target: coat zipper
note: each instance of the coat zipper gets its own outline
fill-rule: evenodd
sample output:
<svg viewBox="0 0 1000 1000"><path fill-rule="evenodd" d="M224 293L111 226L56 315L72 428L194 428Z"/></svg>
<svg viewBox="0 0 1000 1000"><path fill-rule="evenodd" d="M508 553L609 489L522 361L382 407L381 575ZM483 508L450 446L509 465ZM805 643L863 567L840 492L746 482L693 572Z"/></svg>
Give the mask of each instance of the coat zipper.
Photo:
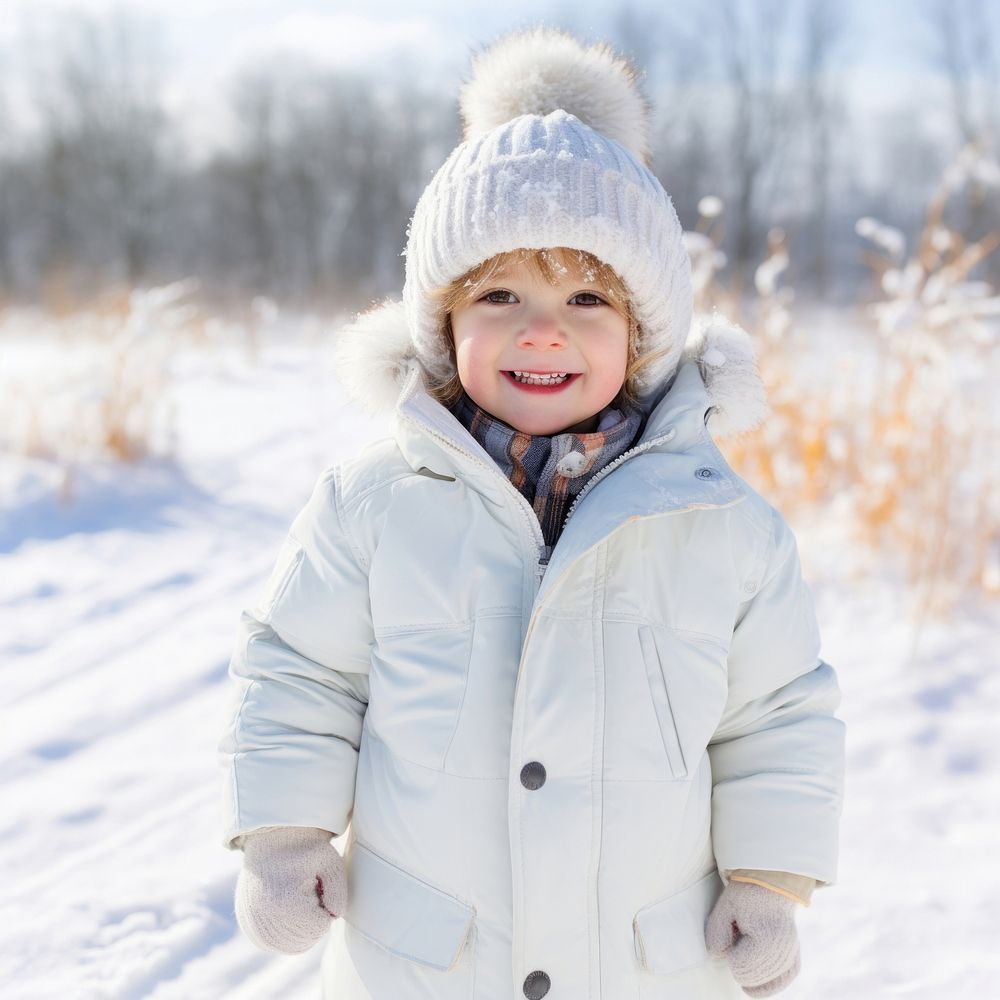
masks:
<svg viewBox="0 0 1000 1000"><path fill-rule="evenodd" d="M517 504L535 541L538 556L536 564L536 597L549 562L552 547L545 544L544 537L537 517L523 496L495 464L486 464L448 437L435 429L428 423L421 422L405 411L398 411L401 417L434 437L475 464L497 475L515 495ZM631 448L603 468L590 480L576 497L567 512L562 525L563 530L581 500L597 482L626 460L662 442L671 440L676 434L676 427L670 426L666 432Z"/></svg>
<svg viewBox="0 0 1000 1000"><path fill-rule="evenodd" d="M537 597L538 591L540 590L541 584L551 556L552 546L545 544L542 547L536 567L536 579L535 596Z"/></svg>
<svg viewBox="0 0 1000 1000"><path fill-rule="evenodd" d="M427 424L417 422L407 414L406 418L478 466L496 474L515 495L518 507L527 523L535 541L538 555L535 570L535 598L539 592L550 558L553 547L545 543L537 518L522 495L498 467L488 465L446 436ZM625 452L598 472L576 496L563 521L563 530L577 506L594 485L626 460L663 441L672 439L677 431L672 426L667 432L633 447Z"/></svg>
<svg viewBox="0 0 1000 1000"><path fill-rule="evenodd" d="M564 530L572 514L581 500L593 487L602 478L627 459L663 441L672 439L677 433L672 426L668 431L661 435L641 443L626 451L613 461L605 466L589 480L582 490L578 493L566 514L563 523Z"/></svg>

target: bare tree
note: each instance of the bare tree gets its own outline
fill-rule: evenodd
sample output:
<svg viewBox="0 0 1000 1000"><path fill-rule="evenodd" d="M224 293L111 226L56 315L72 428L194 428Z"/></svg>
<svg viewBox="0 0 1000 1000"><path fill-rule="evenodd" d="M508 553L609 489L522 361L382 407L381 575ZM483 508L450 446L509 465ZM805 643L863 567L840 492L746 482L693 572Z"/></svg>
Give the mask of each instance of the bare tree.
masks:
<svg viewBox="0 0 1000 1000"><path fill-rule="evenodd" d="M411 82L404 88L374 79L275 63L242 78L234 92L233 106L238 136L234 151L216 159L213 169L226 177L227 207L219 225L237 236L245 286L274 294L356 303L400 288L403 275L400 257L408 219L439 154L442 159L457 139L450 121L455 111L449 102Z"/></svg>
<svg viewBox="0 0 1000 1000"><path fill-rule="evenodd" d="M843 108L835 95L830 75L831 57L844 26L843 7L830 0L812 0L805 9L802 65L804 81L804 122L809 148L809 200L812 207L810 241L813 249L812 264L817 293L824 298L828 295L831 280L829 251L830 223L830 190L832 178L833 131L844 124Z"/></svg>
<svg viewBox="0 0 1000 1000"><path fill-rule="evenodd" d="M770 224L757 225L756 200L765 175L770 169L773 184L780 182L784 173L782 156L796 125L791 102L779 89L778 78L785 65L782 49L789 41L789 5L775 0L762 0L750 7L735 0L715 0L714 5L723 68L732 90L732 111L726 154L730 159L734 189L728 214L733 235L733 279L737 292L743 286L748 268L754 266L763 237Z"/></svg>
<svg viewBox="0 0 1000 1000"><path fill-rule="evenodd" d="M924 50L928 63L944 74L950 90L952 116L959 144L981 142L994 146L1000 139L1000 112L996 106L1000 100L998 44L1000 30L995 5L987 5L985 0L922 0L924 22L929 34Z"/></svg>
<svg viewBox="0 0 1000 1000"><path fill-rule="evenodd" d="M160 100L161 75L156 37L150 26L119 11L100 20L80 14L64 15L46 27L42 44L31 47L29 67L40 121L40 156L45 188L48 237L48 267L59 270L71 262L88 263L93 273L119 278L130 285L145 277L148 269L165 187L164 166L168 125Z"/></svg>
<svg viewBox="0 0 1000 1000"><path fill-rule="evenodd" d="M0 148L0 296L9 295L14 287L14 279L11 255L11 247L14 222L13 206L10 200L11 155L7 149ZM6 76L0 74L0 134L10 135L11 130L8 122ZM6 68L0 63L0 71Z"/></svg>
<svg viewBox="0 0 1000 1000"><path fill-rule="evenodd" d="M776 224L789 227L809 242L813 254L796 256L798 275L812 277L824 295L830 282L829 247L831 218L830 192L834 181L833 130L846 127L843 107L835 95L831 73L833 57L846 16L831 0L812 0L806 5L793 5L781 0L713 0L674 17L656 52L674 64L657 96L657 104L672 110L664 117L658 139L665 161L676 169L660 168L669 191L682 194L682 203L693 208L701 194L721 194L727 203L724 245L731 261L731 279L737 295L765 249L766 234ZM636 33L643 27L640 18L629 22Z"/></svg>
<svg viewBox="0 0 1000 1000"><path fill-rule="evenodd" d="M609 26L609 34L643 73L644 88L653 105L653 169L668 191L683 222L694 225L698 200L722 180L712 152L717 139L710 125L713 101L700 79L709 47L697 20L664 6L651 10L629 3L617 7Z"/></svg>
<svg viewBox="0 0 1000 1000"><path fill-rule="evenodd" d="M952 120L957 146L973 145L994 158L1000 156L1000 20L995 4L988 4L983 0L923 0L924 25L929 36L923 48L928 63L944 75L949 88ZM993 183L981 183L975 172L966 191L964 220L960 225L970 236L977 237L1000 226L1000 210L997 206L996 189ZM984 265L993 279L1000 279L1000 261L992 258Z"/></svg>
<svg viewBox="0 0 1000 1000"><path fill-rule="evenodd" d="M279 220L277 163L279 100L278 86L274 74L266 69L244 73L234 84L231 106L237 123L237 139L230 174L242 217L239 234L249 287L261 293L273 293L279 288L280 276L276 271Z"/></svg>

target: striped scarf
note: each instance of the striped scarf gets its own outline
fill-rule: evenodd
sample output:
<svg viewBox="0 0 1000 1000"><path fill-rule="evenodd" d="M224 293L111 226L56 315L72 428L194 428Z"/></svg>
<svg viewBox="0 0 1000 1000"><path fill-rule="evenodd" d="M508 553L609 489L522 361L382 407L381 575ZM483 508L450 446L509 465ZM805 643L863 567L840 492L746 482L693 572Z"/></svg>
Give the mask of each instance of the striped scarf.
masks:
<svg viewBox="0 0 1000 1000"><path fill-rule="evenodd" d="M464 392L450 410L491 456L533 508L540 523L548 554L561 533L566 513L577 495L594 475L627 450L638 440L645 422L645 414L637 409L625 406L620 410L608 407L601 412L597 430L590 433L564 433L548 436L520 432L481 408Z"/></svg>

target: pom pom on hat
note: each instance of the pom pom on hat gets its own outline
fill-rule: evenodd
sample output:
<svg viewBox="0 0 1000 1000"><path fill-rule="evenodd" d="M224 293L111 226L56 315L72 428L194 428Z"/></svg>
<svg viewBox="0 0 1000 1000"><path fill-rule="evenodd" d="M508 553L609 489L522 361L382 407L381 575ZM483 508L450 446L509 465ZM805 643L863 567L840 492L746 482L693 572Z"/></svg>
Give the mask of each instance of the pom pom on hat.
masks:
<svg viewBox="0 0 1000 1000"><path fill-rule="evenodd" d="M598 132L622 144L647 167L652 159L649 138L649 106L639 90L635 68L603 42L584 48L577 39L562 30L540 27L508 36L475 58L472 79L460 89L459 103L467 142L523 114L544 116L558 108L567 111Z"/></svg>

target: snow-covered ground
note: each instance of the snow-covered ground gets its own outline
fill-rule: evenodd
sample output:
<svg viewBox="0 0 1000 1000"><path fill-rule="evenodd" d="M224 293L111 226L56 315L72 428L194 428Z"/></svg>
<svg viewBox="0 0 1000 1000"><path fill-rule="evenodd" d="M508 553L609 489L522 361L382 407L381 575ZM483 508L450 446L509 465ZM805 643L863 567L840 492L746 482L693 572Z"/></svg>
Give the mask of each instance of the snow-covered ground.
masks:
<svg viewBox="0 0 1000 1000"><path fill-rule="evenodd" d="M71 507L59 502L65 475L50 462L0 453L0 657L4 680L4 712L0 735L0 941L0 996L7 998L289 998L318 998L320 948L297 958L258 953L236 930L231 898L241 855L222 849L216 748L228 703L227 663L240 610L255 600L292 518L307 498L319 471L389 429L346 406L327 357L313 341L291 338L265 345L257 362L236 348L180 351L170 361L177 459L149 459L134 465L89 460L73 468ZM811 908L799 910L804 971L784 996L790 1000L895 997L943 1000L1000 996L1000 951L994 942L1000 921L1000 839L998 607L966 605L946 622L924 624L915 649L906 593L882 573L849 583L846 556L834 521L820 517L794 526L817 601L827 659L839 669L848 734L849 765L839 885L817 891Z"/></svg>

